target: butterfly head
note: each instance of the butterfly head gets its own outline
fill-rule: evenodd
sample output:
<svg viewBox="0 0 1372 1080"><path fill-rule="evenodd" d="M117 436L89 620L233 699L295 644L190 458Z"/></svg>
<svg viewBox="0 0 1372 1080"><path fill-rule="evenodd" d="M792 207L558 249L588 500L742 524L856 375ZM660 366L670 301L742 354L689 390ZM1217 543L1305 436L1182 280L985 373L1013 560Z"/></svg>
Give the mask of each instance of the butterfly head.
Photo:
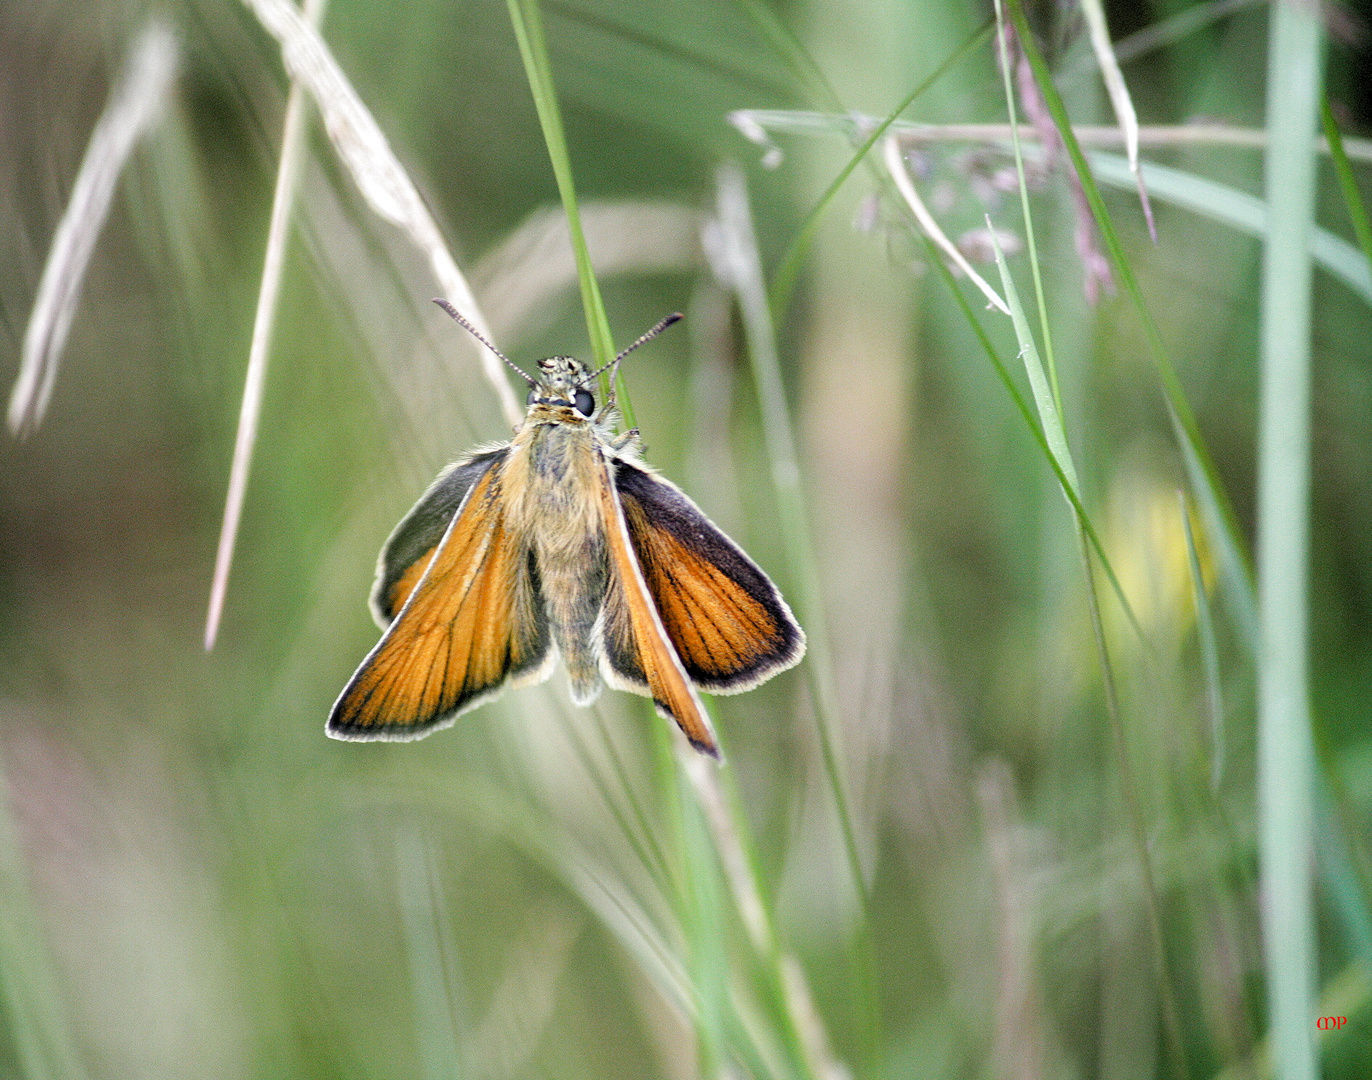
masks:
<svg viewBox="0 0 1372 1080"><path fill-rule="evenodd" d="M588 368L580 361L571 356L554 356L538 361L538 378L531 383L527 401L528 405L557 406L572 407L583 416L589 417L595 410L595 399L585 385L589 380Z"/></svg>
<svg viewBox="0 0 1372 1080"><path fill-rule="evenodd" d="M538 378L532 378L495 348L479 330L444 299L436 297L435 302L497 357L526 381L530 388L527 400L528 408L575 410L571 418L565 411L552 417L564 421L576 416L591 417L595 410L595 398L587 387L590 382L608 369L616 369L620 361L632 351L654 338L669 326L684 317L679 313L673 313L660 321L600 368L590 371L581 361L569 356L554 356L538 361ZM609 402L613 405L613 391ZM613 384L613 371L610 378Z"/></svg>

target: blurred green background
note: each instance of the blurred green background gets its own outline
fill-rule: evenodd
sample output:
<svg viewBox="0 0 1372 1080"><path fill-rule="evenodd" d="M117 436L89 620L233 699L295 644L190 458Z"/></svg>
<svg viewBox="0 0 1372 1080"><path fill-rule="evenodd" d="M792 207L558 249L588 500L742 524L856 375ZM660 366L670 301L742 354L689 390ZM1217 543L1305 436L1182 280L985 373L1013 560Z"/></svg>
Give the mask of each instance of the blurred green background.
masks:
<svg viewBox="0 0 1372 1080"><path fill-rule="evenodd" d="M156 14L176 32L181 66L163 116L130 157L92 256L46 419L0 453L0 747L6 793L0 839L0 1075L68 1077L812 1077L1244 1077L1264 1074L1266 1017L1258 919L1253 662L1231 608L1212 592L1220 680L1205 677L1181 509L1186 477L1133 307L1115 294L1087 303L1072 195L1060 169L1032 195L1063 400L1085 502L1144 631L1141 642L1098 574L1128 768L1116 754L1071 515L1051 470L891 191L860 167L828 209L777 328L831 650L838 757L864 883L855 889L803 670L713 705L725 749L723 826L708 827L667 729L638 699L608 691L593 711L571 707L563 680L510 694L418 745L338 744L322 732L329 704L378 635L365 606L377 548L441 465L509 429L462 333L428 302L437 286L404 235L372 214L312 119L250 486L218 645L207 655L201 637L253 321L288 85L277 42L234 0L15 0L0 6L0 376L16 373L30 308L89 137L140 29ZM587 232L617 340L627 342L671 309L689 319L627 363L624 375L650 462L680 484L795 597L741 324L708 245L721 161L744 169L768 273L854 147L841 131L778 136L776 168L725 119L731 109L829 109L808 56L844 107L881 117L978 31L992 7L949 0L746 2L558 0L542 7ZM331 0L322 35L424 195L505 351L516 361L589 349L554 181L505 5L491 0ZM1367 894L1372 801L1372 326L1366 298L1318 273L1314 318L1311 660L1318 751L1320 1010L1351 1022L1322 1040L1327 1077L1372 1076L1372 921ZM1130 192L1106 198L1242 525L1253 533L1260 243L1210 216L1157 203L1157 247ZM1264 125L1265 4L1106 4L1117 42L1192 7L1214 17L1124 66L1143 123ZM1024 236L1004 147L953 142L920 146L915 179L951 237L983 224ZM928 124L1003 122L1006 102L989 34L905 114ZM1076 123L1111 122L1074 5L1030 9ZM1372 124L1365 4L1340 8L1327 62L1330 104L1350 136ZM1260 151L1201 145L1147 151L1149 159L1261 195ZM719 837L737 836L755 873L777 949L754 949ZM1022 385L1013 333L961 282L999 354ZM1352 237L1327 156L1321 163L1320 224ZM1146 843L1151 889L1130 826L1134 812ZM1199 555L1207 587L1217 573L1202 535ZM1029 304L1024 254L1010 260Z"/></svg>

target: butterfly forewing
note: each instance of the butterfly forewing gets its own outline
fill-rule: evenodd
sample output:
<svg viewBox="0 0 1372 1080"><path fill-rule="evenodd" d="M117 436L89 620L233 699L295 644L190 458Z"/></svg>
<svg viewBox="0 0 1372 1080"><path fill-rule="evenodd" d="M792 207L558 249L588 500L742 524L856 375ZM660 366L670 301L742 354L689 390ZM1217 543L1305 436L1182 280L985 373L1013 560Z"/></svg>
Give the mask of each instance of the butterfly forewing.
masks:
<svg viewBox="0 0 1372 1080"><path fill-rule="evenodd" d="M548 676L553 652L535 568L527 547L506 529L501 507L500 468L488 466L471 488L432 556L422 550L412 565L398 569L391 592L407 594L392 624L337 700L329 719L329 733L341 738L405 740L421 736L499 692L508 683L527 683Z"/></svg>
<svg viewBox="0 0 1372 1080"><path fill-rule="evenodd" d="M376 620L383 630L389 626L417 584L448 527L476 483L488 470L499 465L509 452L508 446L495 450L476 454L449 467L440 474L391 533L378 560L377 574L371 597L371 607Z"/></svg>
<svg viewBox="0 0 1372 1080"><path fill-rule="evenodd" d="M615 479L623 513L645 583L655 603L662 624L691 681L701 689L722 694L742 692L796 663L804 653L804 635L769 578L676 487L631 463L619 459L615 464Z"/></svg>

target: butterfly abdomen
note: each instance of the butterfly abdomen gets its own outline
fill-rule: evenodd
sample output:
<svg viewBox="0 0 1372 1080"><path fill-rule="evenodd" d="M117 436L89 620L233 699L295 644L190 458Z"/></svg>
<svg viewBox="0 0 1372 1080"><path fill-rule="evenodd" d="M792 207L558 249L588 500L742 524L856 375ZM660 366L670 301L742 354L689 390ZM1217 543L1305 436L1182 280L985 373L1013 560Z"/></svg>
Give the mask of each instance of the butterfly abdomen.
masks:
<svg viewBox="0 0 1372 1080"><path fill-rule="evenodd" d="M595 629L603 603L609 575L608 558L601 521L595 511L595 484L603 482L596 470L604 468L594 436L588 425L532 424L517 437L509 465L510 490L519 492L517 526L526 530L537 566L546 615L569 677L573 701L583 706L595 700L602 688Z"/></svg>

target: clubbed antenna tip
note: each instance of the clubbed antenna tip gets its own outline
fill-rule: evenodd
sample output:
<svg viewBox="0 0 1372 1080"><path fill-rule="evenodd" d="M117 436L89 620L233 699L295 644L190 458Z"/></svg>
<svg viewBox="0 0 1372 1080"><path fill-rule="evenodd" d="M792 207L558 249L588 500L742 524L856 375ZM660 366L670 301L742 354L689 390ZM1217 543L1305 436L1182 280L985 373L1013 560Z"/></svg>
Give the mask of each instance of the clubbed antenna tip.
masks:
<svg viewBox="0 0 1372 1080"><path fill-rule="evenodd" d="M584 382L589 382L607 369L617 366L624 357L628 354L657 336L674 323L685 317L677 311L665 317L628 346L617 354L613 360L599 369L587 376Z"/></svg>

